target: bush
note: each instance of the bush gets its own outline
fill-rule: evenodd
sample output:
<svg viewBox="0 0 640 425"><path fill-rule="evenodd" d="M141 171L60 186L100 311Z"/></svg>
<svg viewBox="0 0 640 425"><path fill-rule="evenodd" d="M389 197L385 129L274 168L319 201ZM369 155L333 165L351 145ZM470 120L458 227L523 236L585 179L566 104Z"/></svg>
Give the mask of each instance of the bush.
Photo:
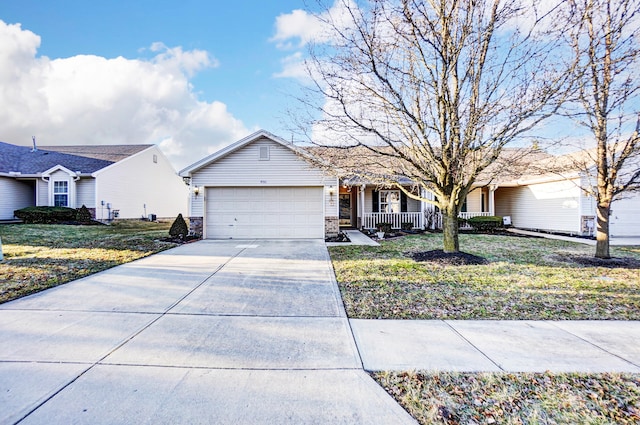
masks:
<svg viewBox="0 0 640 425"><path fill-rule="evenodd" d="M388 223L382 222L380 223L376 223L376 230L378 231L382 231L386 233L391 233L392 229L392 227L391 223Z"/></svg>
<svg viewBox="0 0 640 425"><path fill-rule="evenodd" d="M468 219L467 222L474 230L491 232L492 231L503 228L503 221L502 217L496 216L477 216Z"/></svg>
<svg viewBox="0 0 640 425"><path fill-rule="evenodd" d="M187 237L188 233L188 227L182 215L183 214L179 214L172 224L169 230L169 234L171 237L176 238L183 240Z"/></svg>
<svg viewBox="0 0 640 425"><path fill-rule="evenodd" d="M401 229L406 231L408 230L412 230L414 226L413 223L414 222L402 222L401 225Z"/></svg>
<svg viewBox="0 0 640 425"><path fill-rule="evenodd" d="M22 220L27 224L49 224L63 222L76 221L77 212L74 208L60 207L38 206L36 207L29 207L14 211L14 216Z"/></svg>
<svg viewBox="0 0 640 425"><path fill-rule="evenodd" d="M77 211L76 217L77 221L81 222L82 223L87 223L91 222L93 218L90 212L85 205L81 205L83 206Z"/></svg>

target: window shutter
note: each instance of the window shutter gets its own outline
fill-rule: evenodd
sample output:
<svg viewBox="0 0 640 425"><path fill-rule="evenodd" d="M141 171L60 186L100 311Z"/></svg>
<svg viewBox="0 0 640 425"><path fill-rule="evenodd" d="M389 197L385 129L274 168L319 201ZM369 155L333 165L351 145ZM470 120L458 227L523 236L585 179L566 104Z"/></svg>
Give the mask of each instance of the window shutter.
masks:
<svg viewBox="0 0 640 425"><path fill-rule="evenodd" d="M375 190L373 190L372 193L372 212L376 213L379 212L379 192Z"/></svg>
<svg viewBox="0 0 640 425"><path fill-rule="evenodd" d="M400 196L401 194L401 200L400 198L401 206L401 212L407 212L407 197L405 193L401 191Z"/></svg>

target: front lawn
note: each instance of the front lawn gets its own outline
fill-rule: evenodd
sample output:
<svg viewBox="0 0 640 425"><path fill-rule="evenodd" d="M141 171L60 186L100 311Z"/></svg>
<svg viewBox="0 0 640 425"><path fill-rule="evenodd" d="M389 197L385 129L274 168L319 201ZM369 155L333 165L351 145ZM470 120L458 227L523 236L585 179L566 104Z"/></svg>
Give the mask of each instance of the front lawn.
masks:
<svg viewBox="0 0 640 425"><path fill-rule="evenodd" d="M640 247L612 248L612 255L623 259L592 266L594 247L585 245L539 238L461 234L461 249L467 253L488 260L483 265L454 265L443 259L421 262L414 261L415 254L441 249L442 235L425 234L384 241L380 247L342 246L329 249L349 318L418 319L555 319L613 319L640 320ZM372 374L382 387L422 424L640 424L640 374L466 373L408 371L404 372L379 372ZM416 256L434 258L433 254Z"/></svg>
<svg viewBox="0 0 640 425"><path fill-rule="evenodd" d="M517 374L477 373L394 373L382 372L373 375L375 379L413 416L422 424L630 424L640 424L640 375L630 374L585 374L521 373Z"/></svg>
<svg viewBox="0 0 640 425"><path fill-rule="evenodd" d="M158 240L167 237L171 222L160 223L141 221L120 221L108 226L42 225L0 225L0 237L2 241L4 260L0 262L0 303L14 299L128 262L138 259L175 246L175 244Z"/></svg>
<svg viewBox="0 0 640 425"><path fill-rule="evenodd" d="M547 239L498 235L461 234L461 251L487 259L487 264L459 266L436 261L417 262L412 258L413 254L442 248L442 236L438 234L424 234L383 241L381 247L347 246L329 248L337 278L349 317L369 319L442 319L563 320L601 319L606 320L640 320L640 247L612 248L612 256L628 259L615 262L614 267L586 265L590 263L594 252L594 246Z"/></svg>

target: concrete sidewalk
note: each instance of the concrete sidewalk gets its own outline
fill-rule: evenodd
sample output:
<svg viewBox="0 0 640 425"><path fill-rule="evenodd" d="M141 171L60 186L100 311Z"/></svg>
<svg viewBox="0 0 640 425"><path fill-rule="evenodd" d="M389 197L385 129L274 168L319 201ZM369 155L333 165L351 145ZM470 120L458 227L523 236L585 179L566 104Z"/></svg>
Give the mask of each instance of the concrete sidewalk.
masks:
<svg viewBox="0 0 640 425"><path fill-rule="evenodd" d="M351 324L366 370L416 370L474 372L485 371L494 372L621 372L640 373L640 321L513 321L367 320L350 320Z"/></svg>
<svg viewBox="0 0 640 425"><path fill-rule="evenodd" d="M43 424L105 424L124 423L147 424L207 423L226 424L303 424L320 423L343 424L414 424L414 420L364 371L340 298L326 248L323 241L204 241L186 245L0 306L0 423Z"/></svg>

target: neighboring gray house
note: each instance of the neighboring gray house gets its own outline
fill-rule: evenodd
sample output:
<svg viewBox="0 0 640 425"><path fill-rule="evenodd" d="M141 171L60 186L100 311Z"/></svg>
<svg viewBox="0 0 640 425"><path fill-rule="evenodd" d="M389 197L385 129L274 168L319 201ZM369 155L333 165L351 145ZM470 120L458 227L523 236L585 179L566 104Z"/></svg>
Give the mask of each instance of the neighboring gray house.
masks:
<svg viewBox="0 0 640 425"><path fill-rule="evenodd" d="M181 213L186 213L188 190L169 162L155 145L97 145L75 146L44 146L37 149L0 142L0 220L12 219L14 210L30 206L63 206L77 208L85 205L98 220L117 218L139 218L154 214L158 217L174 217Z"/></svg>

